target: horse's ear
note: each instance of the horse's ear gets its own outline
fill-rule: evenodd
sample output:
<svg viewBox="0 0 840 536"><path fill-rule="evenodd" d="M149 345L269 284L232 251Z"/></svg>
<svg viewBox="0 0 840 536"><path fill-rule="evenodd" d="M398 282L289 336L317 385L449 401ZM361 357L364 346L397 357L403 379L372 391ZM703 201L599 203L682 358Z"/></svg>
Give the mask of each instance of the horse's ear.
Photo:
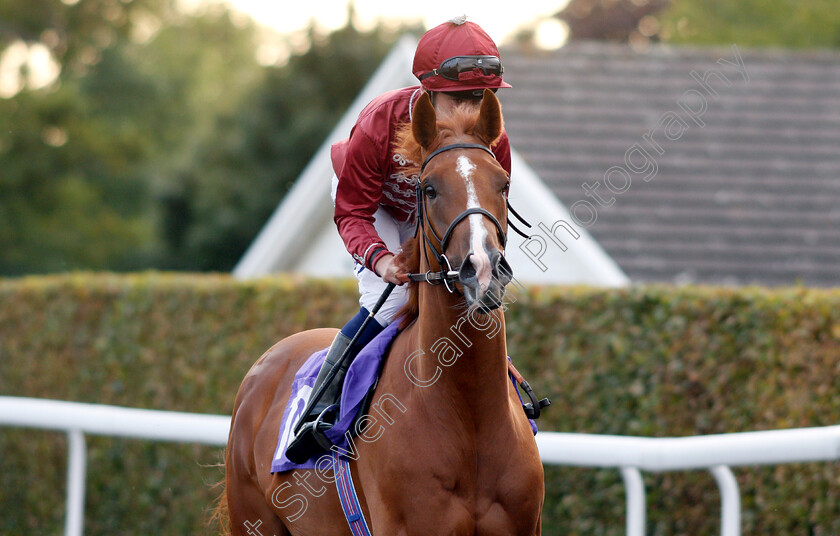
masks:
<svg viewBox="0 0 840 536"><path fill-rule="evenodd" d="M489 145L493 143L501 136L503 125L503 120L501 110L501 105L493 91L485 88L480 107L479 118L474 129L473 134L481 139Z"/></svg>
<svg viewBox="0 0 840 536"><path fill-rule="evenodd" d="M413 110L412 121L412 133L415 139L423 149L427 149L434 141L437 137L438 131L436 113L430 99L429 94L424 92L415 105Z"/></svg>

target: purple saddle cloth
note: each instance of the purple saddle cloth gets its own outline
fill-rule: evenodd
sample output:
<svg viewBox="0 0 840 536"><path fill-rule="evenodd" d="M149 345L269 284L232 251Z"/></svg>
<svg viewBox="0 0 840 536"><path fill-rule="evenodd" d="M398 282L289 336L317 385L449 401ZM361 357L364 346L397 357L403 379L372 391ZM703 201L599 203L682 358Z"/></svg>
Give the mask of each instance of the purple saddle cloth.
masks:
<svg viewBox="0 0 840 536"><path fill-rule="evenodd" d="M346 374L340 401L340 409L337 422L325 435L338 448L348 452L348 432L352 427L368 393L378 380L386 353L398 333L399 322L392 322L357 354ZM314 469L318 458L324 453L317 453L304 463L298 464L290 461L285 455L286 449L294 436L293 428L303 412L328 349L313 353L295 374L289 401L284 411L278 434L278 441L271 467L272 473L298 469ZM535 435L538 429L533 420L530 420L532 430ZM515 381L511 378L517 393L520 397Z"/></svg>

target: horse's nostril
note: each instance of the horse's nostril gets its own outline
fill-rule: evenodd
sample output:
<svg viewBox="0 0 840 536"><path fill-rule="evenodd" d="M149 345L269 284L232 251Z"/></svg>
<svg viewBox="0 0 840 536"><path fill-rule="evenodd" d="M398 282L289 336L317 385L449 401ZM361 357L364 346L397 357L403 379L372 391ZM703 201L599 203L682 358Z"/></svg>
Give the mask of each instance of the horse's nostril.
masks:
<svg viewBox="0 0 840 536"><path fill-rule="evenodd" d="M493 264L493 277L497 280L504 286L512 280L512 269L503 255L498 251L494 253Z"/></svg>
<svg viewBox="0 0 840 536"><path fill-rule="evenodd" d="M459 270L459 277L462 282L471 282L475 280L477 276L476 269L474 265L471 261L471 254L467 255L461 266Z"/></svg>

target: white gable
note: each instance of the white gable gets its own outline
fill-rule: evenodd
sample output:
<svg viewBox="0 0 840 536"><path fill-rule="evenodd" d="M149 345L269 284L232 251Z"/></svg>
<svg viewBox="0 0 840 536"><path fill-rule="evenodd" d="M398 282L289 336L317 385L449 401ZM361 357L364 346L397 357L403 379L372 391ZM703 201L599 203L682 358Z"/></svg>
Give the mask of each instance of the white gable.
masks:
<svg viewBox="0 0 840 536"><path fill-rule="evenodd" d="M408 37L400 40L324 142L233 271L234 276L242 278L261 276L276 272L289 272L328 277L350 277L354 261L346 251L332 220L333 206L330 196L332 170L329 152L332 144L347 136L364 106L375 97L386 91L415 84L411 67L416 41ZM527 283L570 284L587 284L605 286L621 286L629 283L627 276L583 228L564 226L564 222L572 222L567 210L512 147L512 182L510 198L512 206L534 226L530 230L534 238L529 241L510 231L506 256L512 267L517 280ZM568 232L568 227L578 234L577 238Z"/></svg>

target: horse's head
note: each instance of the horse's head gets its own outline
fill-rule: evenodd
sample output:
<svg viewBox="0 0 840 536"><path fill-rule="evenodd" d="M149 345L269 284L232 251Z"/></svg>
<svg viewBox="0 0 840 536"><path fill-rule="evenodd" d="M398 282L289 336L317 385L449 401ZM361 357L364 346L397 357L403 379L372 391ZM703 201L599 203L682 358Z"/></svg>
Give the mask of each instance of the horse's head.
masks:
<svg viewBox="0 0 840 536"><path fill-rule="evenodd" d="M425 261L429 269L458 271L457 280L469 305L485 312L500 307L505 287L511 279L512 271L504 257L505 238L507 227L507 200L510 178L489 149L502 133L501 105L492 91L486 89L478 110L473 106L458 107L440 120L427 94L423 95L414 107L411 130L414 139L420 147L420 155L424 163L420 175L418 199L418 224L424 236Z"/></svg>

